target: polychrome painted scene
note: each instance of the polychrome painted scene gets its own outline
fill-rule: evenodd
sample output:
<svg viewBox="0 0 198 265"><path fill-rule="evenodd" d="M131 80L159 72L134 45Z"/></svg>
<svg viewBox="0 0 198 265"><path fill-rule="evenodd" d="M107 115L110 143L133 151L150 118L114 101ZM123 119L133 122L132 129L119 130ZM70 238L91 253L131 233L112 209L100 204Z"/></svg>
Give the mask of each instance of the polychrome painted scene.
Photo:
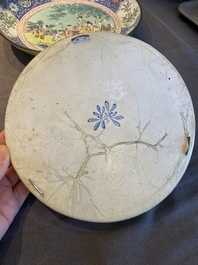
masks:
<svg viewBox="0 0 198 265"><path fill-rule="evenodd" d="M116 24L112 17L107 13L101 9L93 6L82 4L62 4L48 7L38 12L30 17L27 21L25 27L25 36L28 42L33 45L37 45L44 48L64 38L69 38L80 34L84 34L92 32L105 31L116 32Z"/></svg>

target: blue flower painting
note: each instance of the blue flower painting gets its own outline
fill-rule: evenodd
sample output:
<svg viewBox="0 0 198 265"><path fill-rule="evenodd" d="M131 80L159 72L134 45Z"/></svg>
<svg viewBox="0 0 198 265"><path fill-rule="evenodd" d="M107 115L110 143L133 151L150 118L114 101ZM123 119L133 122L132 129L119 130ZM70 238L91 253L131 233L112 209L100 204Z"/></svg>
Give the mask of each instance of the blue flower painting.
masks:
<svg viewBox="0 0 198 265"><path fill-rule="evenodd" d="M103 129L106 129L106 125L111 121L116 126L121 126L119 122L121 120L124 118L122 115L118 115L116 110L115 112L117 105L115 102L110 108L110 105L108 101L104 101L104 106L100 107L98 104L96 107L97 111L95 112L93 112L94 118L90 118L89 117L88 122L94 122L95 124L93 128L95 131L100 127Z"/></svg>

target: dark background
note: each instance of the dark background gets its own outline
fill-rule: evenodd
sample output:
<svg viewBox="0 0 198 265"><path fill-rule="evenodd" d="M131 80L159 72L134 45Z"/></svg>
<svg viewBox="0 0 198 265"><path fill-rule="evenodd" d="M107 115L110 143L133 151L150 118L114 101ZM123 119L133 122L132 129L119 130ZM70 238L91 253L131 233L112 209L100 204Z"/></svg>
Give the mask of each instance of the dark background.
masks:
<svg viewBox="0 0 198 265"><path fill-rule="evenodd" d="M0 265L25 265L29 264L42 265L72 265L76 264L83 265L123 265L127 264L142 265L198 265L198 149L197 140L195 140L194 151L189 165L183 177L175 189L165 200L145 214L129 220L117 223L99 224L79 221L61 215L51 210L41 203L32 195L28 197L6 234L0 242ZM168 58L182 76L190 92L194 106L196 120L198 116L198 27L180 15L178 11L178 6L183 1L175 0L139 0L142 10L142 20L131 36L150 44ZM4 116L9 94L16 80L25 66L33 57L18 50L11 46L9 42L0 37L0 130L4 129Z"/></svg>

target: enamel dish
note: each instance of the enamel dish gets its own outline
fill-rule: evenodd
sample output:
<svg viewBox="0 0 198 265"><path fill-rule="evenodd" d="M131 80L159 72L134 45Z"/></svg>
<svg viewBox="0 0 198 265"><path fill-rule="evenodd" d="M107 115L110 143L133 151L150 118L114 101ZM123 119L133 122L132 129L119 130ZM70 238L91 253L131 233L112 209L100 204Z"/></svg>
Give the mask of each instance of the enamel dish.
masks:
<svg viewBox="0 0 198 265"><path fill-rule="evenodd" d="M0 1L0 34L12 43L16 47L28 53L35 55L49 46L65 38L69 38L84 34L95 32L101 32L105 31L127 35L131 33L139 24L141 17L141 8L139 4L136 0L40 0L36 1L28 0L19 0L17 1L9 0Z"/></svg>

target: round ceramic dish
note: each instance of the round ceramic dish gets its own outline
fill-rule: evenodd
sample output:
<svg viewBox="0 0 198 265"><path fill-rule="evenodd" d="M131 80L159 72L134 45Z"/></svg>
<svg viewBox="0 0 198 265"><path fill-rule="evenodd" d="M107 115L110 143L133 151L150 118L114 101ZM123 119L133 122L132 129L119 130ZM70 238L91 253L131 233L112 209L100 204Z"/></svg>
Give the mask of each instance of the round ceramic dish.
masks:
<svg viewBox="0 0 198 265"><path fill-rule="evenodd" d="M137 0L42 0L38 1L30 0L5 0L0 2L0 33L12 43L12 44L28 53L36 54L52 44L64 38L72 37L88 33L95 32L107 31L126 35L132 32L139 22L141 15L141 10Z"/></svg>
<svg viewBox="0 0 198 265"><path fill-rule="evenodd" d="M22 180L31 192L40 200L51 208L67 216L83 220L98 222L109 222L122 220L136 216L152 208L166 197L174 188L184 173L191 157L195 134L195 123L193 107L189 93L180 75L167 59L152 47L136 39L118 34L102 33L95 33L88 36L76 38L72 40L66 39L53 45L35 57L22 73L15 85L11 94L7 108L5 124L6 142L10 151L13 165Z"/></svg>

